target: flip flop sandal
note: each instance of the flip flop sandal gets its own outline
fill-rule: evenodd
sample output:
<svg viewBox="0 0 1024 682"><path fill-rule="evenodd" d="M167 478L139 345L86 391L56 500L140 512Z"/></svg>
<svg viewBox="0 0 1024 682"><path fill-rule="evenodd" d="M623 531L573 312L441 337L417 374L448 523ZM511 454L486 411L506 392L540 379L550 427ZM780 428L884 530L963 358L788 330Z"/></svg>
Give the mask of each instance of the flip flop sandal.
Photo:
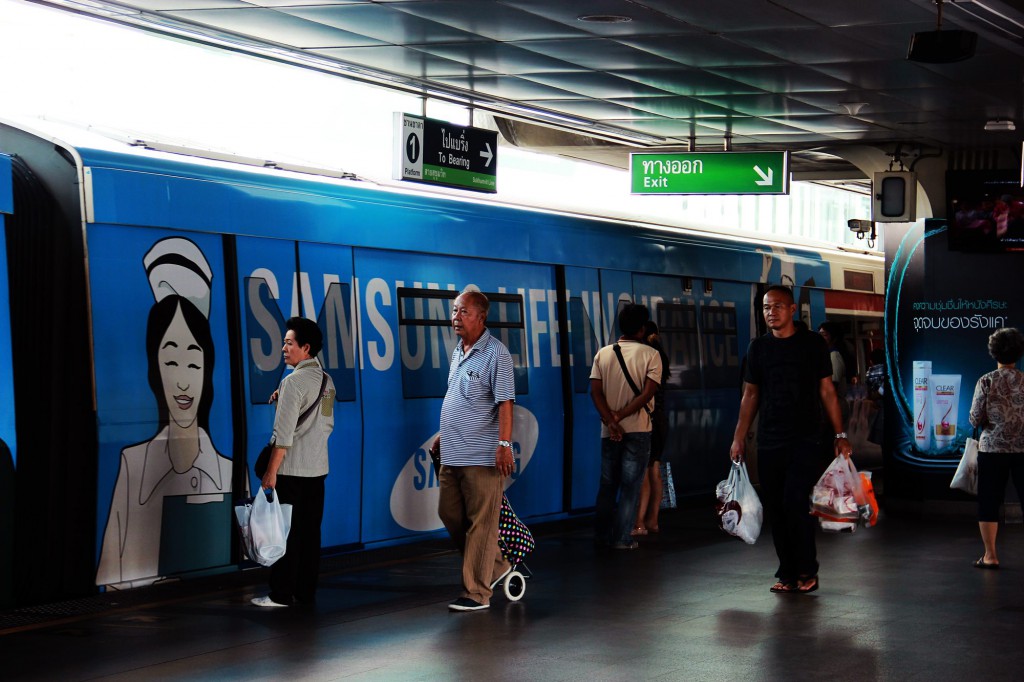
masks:
<svg viewBox="0 0 1024 682"><path fill-rule="evenodd" d="M814 576L803 579L804 585L797 587L796 591L802 594L807 594L818 590L820 584L817 576ZM813 583L808 588L807 583L811 583L813 580Z"/></svg>
<svg viewBox="0 0 1024 682"><path fill-rule="evenodd" d="M797 591L797 588L795 584L781 581L777 581L769 590L773 593L792 593Z"/></svg>
<svg viewBox="0 0 1024 682"><path fill-rule="evenodd" d="M983 557L981 557L973 564L975 568L990 570L995 570L999 569L999 563L995 563L985 562Z"/></svg>

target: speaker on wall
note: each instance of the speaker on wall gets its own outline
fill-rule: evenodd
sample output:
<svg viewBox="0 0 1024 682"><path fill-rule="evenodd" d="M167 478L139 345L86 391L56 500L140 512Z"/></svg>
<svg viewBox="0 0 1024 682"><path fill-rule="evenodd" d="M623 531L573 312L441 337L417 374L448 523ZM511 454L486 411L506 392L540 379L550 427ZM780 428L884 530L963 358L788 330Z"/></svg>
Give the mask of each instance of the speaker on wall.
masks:
<svg viewBox="0 0 1024 682"><path fill-rule="evenodd" d="M916 204L917 182L916 174L908 171L875 172L873 179L872 192L872 220L876 222L913 222L916 218Z"/></svg>
<svg viewBox="0 0 1024 682"><path fill-rule="evenodd" d="M938 30L932 31L920 32L913 34L906 59L912 61L926 63L950 63L970 59L975 53L977 38L977 34L969 31L961 30Z"/></svg>

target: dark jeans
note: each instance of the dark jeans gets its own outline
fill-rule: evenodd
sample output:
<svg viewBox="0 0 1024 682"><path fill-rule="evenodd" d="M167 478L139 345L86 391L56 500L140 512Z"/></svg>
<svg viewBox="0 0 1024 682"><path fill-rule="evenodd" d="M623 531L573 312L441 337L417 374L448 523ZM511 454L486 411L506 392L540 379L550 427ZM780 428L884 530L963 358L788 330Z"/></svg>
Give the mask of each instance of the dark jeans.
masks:
<svg viewBox="0 0 1024 682"><path fill-rule="evenodd" d="M977 488L978 504L978 519L982 522L998 522L1000 508L1004 500L1007 483L1011 475L1019 498L1024 499L1024 453L996 453L978 452L978 484Z"/></svg>
<svg viewBox="0 0 1024 682"><path fill-rule="evenodd" d="M650 432L625 433L622 441L613 441L609 438L602 438L602 456L601 479L596 504L595 527L595 542L628 545L634 540L630 534L635 522L640 491L650 452L651 436ZM616 509L616 497L619 503Z"/></svg>
<svg viewBox="0 0 1024 682"><path fill-rule="evenodd" d="M276 491L282 504L292 504L291 528L288 536L285 554L271 566L270 583L270 599L281 604L290 604L293 598L302 603L312 603L315 599L318 579L321 541L321 531L325 494L325 476L315 477L299 477L278 475Z"/></svg>
<svg viewBox="0 0 1024 682"><path fill-rule="evenodd" d="M809 499L814 486L824 470L824 448L819 442L794 442L781 448L758 448L758 468L763 506L771 526L774 545L779 561L779 568L775 574L782 582L795 582L798 578L818 575L815 538L816 519L810 515Z"/></svg>

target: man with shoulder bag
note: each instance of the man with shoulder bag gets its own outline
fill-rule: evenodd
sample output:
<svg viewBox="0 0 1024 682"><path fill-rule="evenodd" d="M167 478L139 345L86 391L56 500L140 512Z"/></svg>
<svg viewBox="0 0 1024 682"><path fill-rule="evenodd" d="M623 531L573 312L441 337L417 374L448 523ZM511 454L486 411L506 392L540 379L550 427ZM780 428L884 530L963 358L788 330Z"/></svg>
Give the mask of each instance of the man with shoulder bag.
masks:
<svg viewBox="0 0 1024 682"><path fill-rule="evenodd" d="M662 376L662 360L657 350L644 343L644 325L649 318L647 307L637 304L626 304L619 313L618 322L621 334L618 342L600 349L594 359L591 375L591 398L602 420L601 478L596 504L595 527L595 545L623 549L633 549L638 546L631 534L636 514L640 491L650 454L653 400Z"/></svg>

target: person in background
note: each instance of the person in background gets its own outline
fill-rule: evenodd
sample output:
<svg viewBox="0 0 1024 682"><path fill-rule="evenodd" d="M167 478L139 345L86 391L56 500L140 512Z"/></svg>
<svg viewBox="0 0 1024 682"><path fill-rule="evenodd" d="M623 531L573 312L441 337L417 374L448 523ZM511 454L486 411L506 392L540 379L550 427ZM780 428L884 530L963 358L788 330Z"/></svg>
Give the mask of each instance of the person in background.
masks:
<svg viewBox="0 0 1024 682"><path fill-rule="evenodd" d="M655 321L649 320L644 324L644 342L659 352L662 363L662 370L654 400L654 408L651 415L652 428L651 433L651 447L648 467L641 488L636 521L632 534L639 536L660 532L659 517L663 487L660 466L661 456L663 452L668 431L668 421L664 403L664 388L670 374L669 361L660 341L659 329Z"/></svg>
<svg viewBox="0 0 1024 682"><path fill-rule="evenodd" d="M773 285L764 294L762 309L769 333L752 340L748 349L742 399L730 455L734 462L743 461L747 435L754 418L758 413L758 470L764 507L771 524L774 544L779 560L776 583L770 589L777 593L810 593L819 588L815 538L815 520L809 513L809 499L813 487L823 470L822 461L828 448L837 456L850 457L852 449L846 433L842 431L841 410L832 380L832 368L827 347L821 336L798 330L793 324L796 307L792 292L787 286ZM827 443L822 440L823 426L828 423L836 433Z"/></svg>
<svg viewBox="0 0 1024 682"><path fill-rule="evenodd" d="M590 378L592 400L602 420L601 475L595 511L595 547L609 545L615 549L635 549L638 545L631 534L636 516L639 494L650 454L651 438L651 407L662 375L661 358L656 350L644 343L644 325L649 316L646 306L631 303L624 306L617 317L621 335L616 343L601 348L595 356Z"/></svg>
<svg viewBox="0 0 1024 682"><path fill-rule="evenodd" d="M292 515L285 553L270 569L270 592L267 596L252 598L252 604L261 607L288 607L293 601L310 606L315 600L318 579L321 542L321 528L325 498L325 480L329 470L327 441L334 428L334 403L335 389L332 379L323 370L317 358L322 346L322 333L316 322L303 317L292 317L285 322L287 330L282 350L285 363L295 370L286 376L271 400L277 399L277 408L271 441L274 446L260 486L264 489L273 489L282 504L292 504ZM321 405L298 427L298 417L317 401Z"/></svg>
<svg viewBox="0 0 1024 682"><path fill-rule="evenodd" d="M486 327L489 299L479 291L465 290L455 299L452 310L452 327L459 340L452 353L447 389L441 409L440 433L430 449L440 456L438 515L462 556L463 594L448 605L449 610L460 612L483 610L489 607L494 586L511 571L511 564L502 556L498 545L499 519L505 479L513 473L512 436L515 393L514 365L509 351Z"/></svg>
<svg viewBox="0 0 1024 682"><path fill-rule="evenodd" d="M988 339L988 352L997 363L997 368L981 377L977 382L969 415L971 425L982 430L979 440L977 497L979 528L984 546L984 555L973 563L975 567L983 569L997 569L1000 565L996 547L1000 506L1003 502L1008 479L1011 475L1019 498L1024 494L1024 373L1015 367L1024 352L1024 335L1015 328L999 328Z"/></svg>
<svg viewBox="0 0 1024 682"><path fill-rule="evenodd" d="M851 411L847 399L848 385L847 376L852 368L848 362L842 339L842 329L838 323L826 321L820 324L818 332L825 340L828 347L832 369L832 374L831 378L838 398L842 414L842 421L844 430L848 425Z"/></svg>

